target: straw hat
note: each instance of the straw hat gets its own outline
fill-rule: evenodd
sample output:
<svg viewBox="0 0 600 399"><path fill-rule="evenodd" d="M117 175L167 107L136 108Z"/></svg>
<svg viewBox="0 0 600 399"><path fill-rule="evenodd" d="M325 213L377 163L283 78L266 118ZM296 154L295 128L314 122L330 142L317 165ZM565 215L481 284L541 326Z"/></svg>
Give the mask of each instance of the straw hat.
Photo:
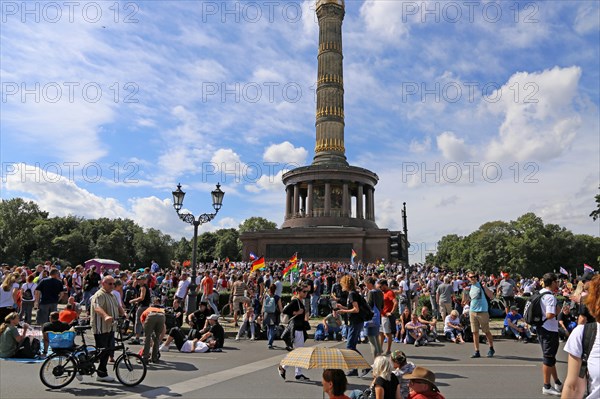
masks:
<svg viewBox="0 0 600 399"><path fill-rule="evenodd" d="M440 391L435 384L435 374L431 371L423 367L416 366L412 373L403 374L402 378L408 380L420 380L429 384L433 391Z"/></svg>

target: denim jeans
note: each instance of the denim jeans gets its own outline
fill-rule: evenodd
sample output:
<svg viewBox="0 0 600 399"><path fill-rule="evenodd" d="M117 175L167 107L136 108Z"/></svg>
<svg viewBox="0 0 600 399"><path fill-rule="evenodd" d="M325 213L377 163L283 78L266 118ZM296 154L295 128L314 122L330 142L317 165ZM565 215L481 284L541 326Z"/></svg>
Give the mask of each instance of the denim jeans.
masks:
<svg viewBox="0 0 600 399"><path fill-rule="evenodd" d="M348 349L357 351L357 345L359 340L360 334L363 328L363 322L358 322L360 323L348 324L347 335L346 348Z"/></svg>
<svg viewBox="0 0 600 399"><path fill-rule="evenodd" d="M273 325L269 325L267 328L267 333L268 345L271 346L272 346L275 338L275 333L276 327L273 323Z"/></svg>
<svg viewBox="0 0 600 399"><path fill-rule="evenodd" d="M320 297L319 295L312 295L311 298L311 316L313 317L317 317L318 315L318 305Z"/></svg>

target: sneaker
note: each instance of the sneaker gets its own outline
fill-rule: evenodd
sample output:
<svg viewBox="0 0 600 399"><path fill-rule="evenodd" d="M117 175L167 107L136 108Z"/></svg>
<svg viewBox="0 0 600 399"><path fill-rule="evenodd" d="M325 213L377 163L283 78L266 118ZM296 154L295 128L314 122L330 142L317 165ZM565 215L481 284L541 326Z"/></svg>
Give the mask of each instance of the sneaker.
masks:
<svg viewBox="0 0 600 399"><path fill-rule="evenodd" d="M494 347L490 348L487 354L487 357L490 358L494 356L495 352L494 348L492 348Z"/></svg>
<svg viewBox="0 0 600 399"><path fill-rule="evenodd" d="M423 346L427 346L428 345L428 341L426 340L424 340L422 344Z"/></svg>
<svg viewBox="0 0 600 399"><path fill-rule="evenodd" d="M414 345L415 347L419 347L420 345L419 341L415 341Z"/></svg>
<svg viewBox="0 0 600 399"><path fill-rule="evenodd" d="M138 339L134 339L136 338L132 339L129 342L130 345L140 345L141 343L142 342Z"/></svg>
<svg viewBox="0 0 600 399"><path fill-rule="evenodd" d="M268 349L274 349L274 346L272 345L268 345Z"/></svg>
<svg viewBox="0 0 600 399"><path fill-rule="evenodd" d="M360 375L361 378L365 378L372 370L371 368L365 368L367 369L363 369Z"/></svg>
<svg viewBox="0 0 600 399"><path fill-rule="evenodd" d="M560 396L561 396L561 392L557 391L556 389L552 387L548 388L543 387L542 392L543 395Z"/></svg>
<svg viewBox="0 0 600 399"><path fill-rule="evenodd" d="M309 378L305 376L302 374L295 376L295 379L299 381L309 381Z"/></svg>
<svg viewBox="0 0 600 399"><path fill-rule="evenodd" d="M81 375L78 371L75 376L76 379L80 382L84 381L83 380L83 375Z"/></svg>
<svg viewBox="0 0 600 399"><path fill-rule="evenodd" d="M354 376L358 377L358 373L357 369L354 369L349 371L344 374L348 377L352 377Z"/></svg>
<svg viewBox="0 0 600 399"><path fill-rule="evenodd" d="M391 355L391 351L386 351L384 354L384 356L388 356Z"/></svg>
<svg viewBox="0 0 600 399"><path fill-rule="evenodd" d="M96 381L105 382L113 382L116 380L112 377L107 375L108 376L97 376Z"/></svg>
<svg viewBox="0 0 600 399"><path fill-rule="evenodd" d="M554 385L554 389L557 391L562 393L563 388L563 384L562 383L558 384L560 383L555 383Z"/></svg>
<svg viewBox="0 0 600 399"><path fill-rule="evenodd" d="M170 351L169 347L165 345L161 345L159 348L159 351L162 352L168 352Z"/></svg>
<svg viewBox="0 0 600 399"><path fill-rule="evenodd" d="M281 366L278 366L278 372L282 379L286 380L286 369Z"/></svg>
<svg viewBox="0 0 600 399"><path fill-rule="evenodd" d="M239 341L240 339L239 335L238 337L237 335L235 338L235 341Z"/></svg>
<svg viewBox="0 0 600 399"><path fill-rule="evenodd" d="M474 352L471 356L471 358L480 358L481 356L479 351Z"/></svg>

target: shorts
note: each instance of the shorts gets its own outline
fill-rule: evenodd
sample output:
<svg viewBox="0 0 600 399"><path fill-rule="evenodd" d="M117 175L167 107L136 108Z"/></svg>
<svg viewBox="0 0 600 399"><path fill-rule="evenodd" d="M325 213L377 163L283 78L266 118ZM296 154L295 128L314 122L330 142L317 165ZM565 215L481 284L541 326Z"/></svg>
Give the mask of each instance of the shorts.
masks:
<svg viewBox="0 0 600 399"><path fill-rule="evenodd" d="M484 333L490 333L489 326L489 312L472 312L471 310L470 315L470 320L471 328L473 333L479 333L480 328Z"/></svg>
<svg viewBox="0 0 600 399"><path fill-rule="evenodd" d="M515 301L514 296L504 296L502 297L504 301L507 308L509 308L514 305L515 305Z"/></svg>
<svg viewBox="0 0 600 399"><path fill-rule="evenodd" d="M550 367L554 366L556 363L556 355L558 351L559 347L559 337L558 332L554 332L546 330L542 327L538 327L537 330L538 339L540 343L542 348L543 360L543 364Z"/></svg>
<svg viewBox="0 0 600 399"><path fill-rule="evenodd" d="M391 334L396 331L395 322L395 317L391 316L389 317L382 317L381 320L380 332L386 334Z"/></svg>

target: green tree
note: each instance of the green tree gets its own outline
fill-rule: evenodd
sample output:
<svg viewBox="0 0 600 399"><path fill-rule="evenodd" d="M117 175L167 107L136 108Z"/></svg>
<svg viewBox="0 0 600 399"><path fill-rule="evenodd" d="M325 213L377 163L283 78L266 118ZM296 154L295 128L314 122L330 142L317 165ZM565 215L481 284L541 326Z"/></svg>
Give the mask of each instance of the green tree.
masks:
<svg viewBox="0 0 600 399"><path fill-rule="evenodd" d="M241 244L239 240L239 232L235 229L221 229L216 232L217 238L214 253L215 257L220 259L224 259L228 257L232 261L236 261L241 260Z"/></svg>
<svg viewBox="0 0 600 399"><path fill-rule="evenodd" d="M215 253L215 246L217 242L217 234L210 232L205 232L199 236L197 241L198 259L201 262L210 262L216 258Z"/></svg>
<svg viewBox="0 0 600 399"><path fill-rule="evenodd" d="M597 194L595 197L596 205L596 209L591 212L589 216L595 221L599 218L600 218L600 194Z"/></svg>
<svg viewBox="0 0 600 399"><path fill-rule="evenodd" d="M266 219L261 217L252 217L247 219L239 225L239 233L262 231L263 230L272 230L277 228L277 224Z"/></svg>
<svg viewBox="0 0 600 399"><path fill-rule="evenodd" d="M182 264L186 260L192 260L192 242L183 237L175 246L174 251L174 259L180 261Z"/></svg>
<svg viewBox="0 0 600 399"><path fill-rule="evenodd" d="M136 234L134 238L134 245L137 256L137 267L145 267L150 266L152 260L154 260L163 267L168 267L173 256L173 241L170 236L163 233L156 229L151 228L141 234Z"/></svg>
<svg viewBox="0 0 600 399"><path fill-rule="evenodd" d="M48 213L41 210L36 203L30 201L26 202L20 198L0 201L0 257L6 262L14 264L28 261L32 252L36 249L34 230L39 221L48 217Z"/></svg>

